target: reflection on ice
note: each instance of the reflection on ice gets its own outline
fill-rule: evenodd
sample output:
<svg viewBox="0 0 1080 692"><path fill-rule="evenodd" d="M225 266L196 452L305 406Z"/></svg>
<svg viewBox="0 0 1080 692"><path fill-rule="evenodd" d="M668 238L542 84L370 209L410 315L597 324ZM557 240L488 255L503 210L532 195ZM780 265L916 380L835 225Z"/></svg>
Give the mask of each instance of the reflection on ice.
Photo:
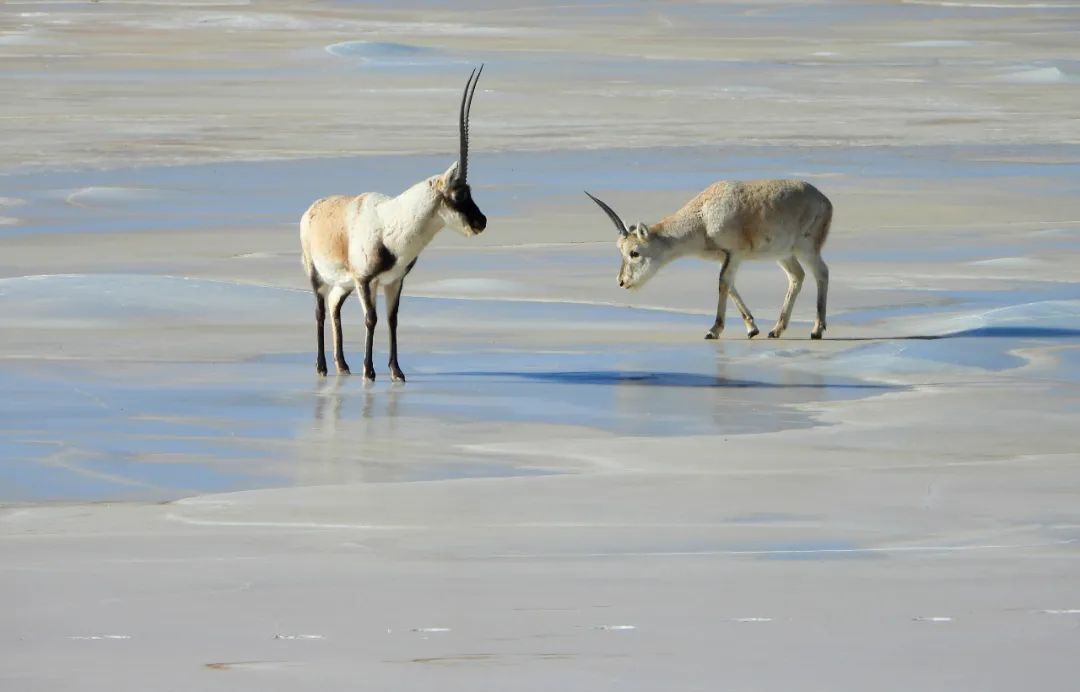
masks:
<svg viewBox="0 0 1080 692"><path fill-rule="evenodd" d="M700 316L606 305L483 299L410 298L409 327L424 337L406 356L412 378L404 388L381 380L371 387L352 376L313 381L311 353L297 350L255 357L266 345L242 339L249 350L222 356L219 341L206 348L159 345L161 329L179 325L187 332L212 325L216 335L228 326L280 335L291 332L311 307L304 291L163 276L77 275L0 279L0 323L14 331L79 329L80 348L50 355L18 353L1 368L0 449L8 463L0 470L4 499L171 497L188 494L277 485L389 482L567 473L577 469L476 454L474 445L555 435L654 437L759 433L815 426L815 405L879 395L903 389L870 379L918 381L922 373L956 372L957 366L995 371L1027 366L1031 349L1051 349L1039 362L1047 378L1076 380L1080 303L1071 284L1057 283L1037 294L1019 291L942 292L945 305L888 321L898 338L834 337L820 343L751 341L648 343L629 336L661 330L695 333ZM140 329L160 353L176 352L166 360L116 358L111 334ZM102 333L110 359L88 351L88 335ZM888 312L881 308L862 316L871 325ZM839 315L833 325L858 322ZM538 350L538 338L553 340Z"/></svg>
<svg viewBox="0 0 1080 692"><path fill-rule="evenodd" d="M573 352L537 354L527 349L491 351L478 346L412 354L413 377L406 387L380 382L371 388L355 377L332 377L312 383L309 353L242 363L193 363L87 364L76 360L39 367L28 361L0 369L0 386L8 394L0 403L0 447L7 462L2 471L3 499L174 497L181 495L277 485L404 481L525 475L558 472L514 461L479 457L465 449L471 443L499 440L502 435L549 434L552 430L656 436L758 432L814 425L813 416L798 404L880 394L895 388L840 377L717 360L715 349L696 341L682 349L582 348Z"/></svg>

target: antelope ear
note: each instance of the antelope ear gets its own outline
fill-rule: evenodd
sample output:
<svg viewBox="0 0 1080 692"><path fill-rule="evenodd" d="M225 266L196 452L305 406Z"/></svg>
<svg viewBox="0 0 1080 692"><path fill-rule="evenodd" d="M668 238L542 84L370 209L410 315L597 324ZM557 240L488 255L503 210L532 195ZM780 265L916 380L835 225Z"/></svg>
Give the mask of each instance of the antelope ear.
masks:
<svg viewBox="0 0 1080 692"><path fill-rule="evenodd" d="M459 166L459 162L455 161L446 171L442 176L442 182L444 189L450 187L450 185L458 176Z"/></svg>
<svg viewBox="0 0 1080 692"><path fill-rule="evenodd" d="M639 239L646 242L649 238L650 232L648 226L643 222L639 222L634 230Z"/></svg>

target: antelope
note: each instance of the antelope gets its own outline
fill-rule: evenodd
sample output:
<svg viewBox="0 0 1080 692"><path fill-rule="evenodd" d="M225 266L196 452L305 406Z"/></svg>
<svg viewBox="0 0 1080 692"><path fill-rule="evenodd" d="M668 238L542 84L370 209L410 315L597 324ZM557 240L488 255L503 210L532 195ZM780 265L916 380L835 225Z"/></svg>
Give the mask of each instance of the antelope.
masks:
<svg viewBox="0 0 1080 692"><path fill-rule="evenodd" d="M366 341L363 375L368 382L376 379L373 364L373 336L377 318L374 296L380 286L384 289L389 329L389 368L393 382L404 382L405 378L398 363L397 336L398 311L404 279L416 264L419 254L446 225L469 237L477 235L485 229L488 220L473 200L468 182L469 117L473 98L483 65L470 74L462 96L458 119L459 157L445 172L422 180L395 197L372 192L351 196L330 196L315 201L301 217L300 228L303 266L315 295L316 345L316 370L321 377L327 374L324 346L324 325L327 306L331 313L335 364L338 374L351 373L343 354L340 312L345 299L355 290L358 294L365 315Z"/></svg>
<svg viewBox="0 0 1080 692"><path fill-rule="evenodd" d="M768 336L777 339L787 328L795 300L801 289L805 273L800 261L808 266L817 284L816 318L810 337L819 340L826 328L826 307L829 273L820 253L828 235L832 216L832 203L810 183L794 180L759 180L755 181L719 181L708 187L674 213L651 225L640 223L627 227L612 208L589 193L585 192L613 221L620 235L616 244L623 258L617 282L622 288L635 289L644 285L662 266L679 257L693 255L722 262L719 277L719 299L714 323L705 335L705 339L717 339L724 328L726 303L729 295L743 318L750 339L759 333L752 316L735 287L735 276L742 261L750 259L775 259L788 277L788 287L779 318Z"/></svg>

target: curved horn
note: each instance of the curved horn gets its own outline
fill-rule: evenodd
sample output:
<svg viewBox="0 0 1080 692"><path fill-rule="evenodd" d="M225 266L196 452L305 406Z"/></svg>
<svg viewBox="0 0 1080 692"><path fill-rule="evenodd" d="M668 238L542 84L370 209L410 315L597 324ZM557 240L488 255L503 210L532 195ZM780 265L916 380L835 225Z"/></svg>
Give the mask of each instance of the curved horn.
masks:
<svg viewBox="0 0 1080 692"><path fill-rule="evenodd" d="M625 225L615 211L605 203L592 195L586 191L584 191L586 195L596 203L611 219L613 221L621 236L627 235L628 231Z"/></svg>
<svg viewBox="0 0 1080 692"><path fill-rule="evenodd" d="M459 120L459 132L460 144L458 178L463 184L467 179L468 155L468 140L469 118L473 96L483 67L483 63L478 70L474 69L471 73L464 90L460 107Z"/></svg>

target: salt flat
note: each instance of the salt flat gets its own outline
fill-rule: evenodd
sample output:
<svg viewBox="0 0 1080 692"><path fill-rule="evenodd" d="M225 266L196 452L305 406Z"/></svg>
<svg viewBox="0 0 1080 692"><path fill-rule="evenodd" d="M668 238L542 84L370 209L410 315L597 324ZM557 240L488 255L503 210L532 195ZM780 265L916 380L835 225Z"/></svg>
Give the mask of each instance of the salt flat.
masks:
<svg viewBox="0 0 1080 692"><path fill-rule="evenodd" d="M1080 455L1076 439L1080 374L1080 141L1076 139L1078 5L1064 2L458 4L197 0L68 2L21 0L0 6L6 137L0 146L0 601L8 617L0 637L0 679L5 690L286 689L611 690L1072 690L1080 611ZM410 275L400 317L406 386L314 375L311 299L299 266L296 220L312 198L335 192L394 191L445 168L454 155L453 109L468 68L487 62L473 117L474 193L491 224L476 240L443 233ZM833 273L826 340L808 341L814 287L807 284L784 340L746 340L736 319L718 343L701 339L712 320L716 266L689 260L672 265L638 293L619 290L613 233L581 189L602 195L631 220L656 220L716 178L793 176L814 181L838 209L825 255ZM775 265L747 264L738 284L761 326L772 324L786 284ZM345 307L346 349L357 360L363 321L355 300Z"/></svg>

